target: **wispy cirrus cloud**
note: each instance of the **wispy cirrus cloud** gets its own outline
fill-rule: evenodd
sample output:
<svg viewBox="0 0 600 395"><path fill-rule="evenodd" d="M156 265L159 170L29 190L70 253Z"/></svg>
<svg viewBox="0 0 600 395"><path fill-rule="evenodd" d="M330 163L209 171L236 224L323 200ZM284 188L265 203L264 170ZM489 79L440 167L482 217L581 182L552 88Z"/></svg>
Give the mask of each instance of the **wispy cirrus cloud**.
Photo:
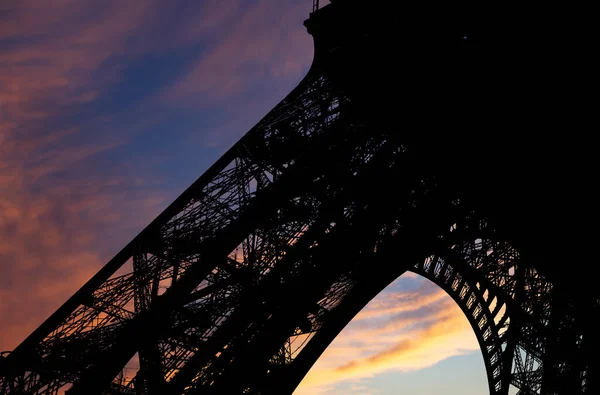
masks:
<svg viewBox="0 0 600 395"><path fill-rule="evenodd" d="M399 279L378 296L359 313L331 344L304 379L294 394L298 395L311 394L337 394L343 385L345 393L365 394L368 386L365 381L387 372L408 372L430 367L447 358L472 352L479 349L475 336L466 318L454 301L442 290L427 280L411 276ZM413 290L405 289L408 284Z"/></svg>

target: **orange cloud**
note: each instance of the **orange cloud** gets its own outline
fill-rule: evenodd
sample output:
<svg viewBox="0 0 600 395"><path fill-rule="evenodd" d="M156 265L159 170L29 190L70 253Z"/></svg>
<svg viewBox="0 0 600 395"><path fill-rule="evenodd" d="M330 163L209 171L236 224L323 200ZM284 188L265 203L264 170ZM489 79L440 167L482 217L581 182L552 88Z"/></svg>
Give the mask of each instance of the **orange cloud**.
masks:
<svg viewBox="0 0 600 395"><path fill-rule="evenodd" d="M425 285L415 292L397 292L385 291L377 297L343 330L319 359L294 393L295 395L322 394L331 394L336 385L343 383L353 383L357 385L356 393L360 393L360 381L390 371L406 372L426 368L452 356L465 354L479 349L475 336L466 318L454 301L441 290L427 280L419 279ZM370 325L366 326L360 322L369 316ZM403 300L409 302L404 307L399 305Z"/></svg>

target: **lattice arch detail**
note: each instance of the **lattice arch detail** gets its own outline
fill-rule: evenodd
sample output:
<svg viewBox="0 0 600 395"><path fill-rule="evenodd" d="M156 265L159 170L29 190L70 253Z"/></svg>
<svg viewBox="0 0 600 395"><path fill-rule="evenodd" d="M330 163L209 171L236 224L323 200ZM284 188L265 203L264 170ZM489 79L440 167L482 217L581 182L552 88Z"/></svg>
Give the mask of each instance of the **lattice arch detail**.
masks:
<svg viewBox="0 0 600 395"><path fill-rule="evenodd" d="M505 394L507 384L502 379L502 371L506 368L506 360L503 356L503 352L506 348L505 337L510 321L507 305L502 295L498 294L496 290L488 288L480 281L472 280L448 261L452 261L439 256L432 256L417 264L411 271L428 279L444 290L459 306L467 318L474 331L482 352L487 374L491 394Z"/></svg>

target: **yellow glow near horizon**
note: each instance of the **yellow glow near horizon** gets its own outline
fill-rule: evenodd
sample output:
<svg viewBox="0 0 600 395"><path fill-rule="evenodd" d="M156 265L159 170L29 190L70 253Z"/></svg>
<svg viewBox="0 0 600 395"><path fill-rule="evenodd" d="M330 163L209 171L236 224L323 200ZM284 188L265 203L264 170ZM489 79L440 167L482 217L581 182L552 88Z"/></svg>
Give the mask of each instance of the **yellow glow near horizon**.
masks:
<svg viewBox="0 0 600 395"><path fill-rule="evenodd" d="M442 289L425 279L411 274L396 281L368 304L335 339L301 382L294 395L306 395L333 394L332 389L337 385L344 383L355 383L358 393L365 393L360 388L360 381L387 372L408 372L430 367L447 358L472 352L479 349L476 338L468 321L458 306ZM404 291L398 287L401 280L421 284L416 290Z"/></svg>

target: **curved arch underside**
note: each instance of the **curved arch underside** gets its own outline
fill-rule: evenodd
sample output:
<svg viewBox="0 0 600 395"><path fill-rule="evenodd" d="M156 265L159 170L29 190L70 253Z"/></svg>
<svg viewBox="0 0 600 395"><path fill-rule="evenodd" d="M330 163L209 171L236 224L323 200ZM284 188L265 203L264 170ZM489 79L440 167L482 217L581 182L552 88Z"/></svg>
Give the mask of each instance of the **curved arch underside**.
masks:
<svg viewBox="0 0 600 395"><path fill-rule="evenodd" d="M518 383L519 375L527 374L537 375L535 371L527 372L532 366L512 365L514 358L510 354L515 352L515 345L508 345L508 337L510 326L510 312L508 307L516 284L515 273L519 270L516 251L509 246L479 239L473 242L454 247L450 253L428 258L410 270L423 276L442 288L459 306L467 318L477 338L484 360L491 394L506 394L510 384L515 384L524 392L540 393L540 382ZM526 352L526 358L535 358L536 369L542 369L540 354L536 358ZM502 274L495 282L492 276L484 272L493 270Z"/></svg>
<svg viewBox="0 0 600 395"><path fill-rule="evenodd" d="M464 313L476 335L483 357L488 378L490 394L508 394L510 387L518 388L520 394L551 393L543 387L545 353L549 342L546 336L552 308L550 304L553 286L534 270L520 262L518 251L506 243L483 238L473 238L456 244L411 266L408 270L424 277L440 287L454 300ZM314 344L303 345L303 350L312 358L321 353L339 332L381 289L382 282L375 286L379 291L366 292L358 286L347 294L349 308L345 309L343 300L339 308L342 313L336 317L337 322L325 325L321 330L324 336L316 330ZM585 368L573 383L578 393L586 393ZM298 365L313 365L303 360L300 352ZM576 350L581 345L574 343L567 343Z"/></svg>

